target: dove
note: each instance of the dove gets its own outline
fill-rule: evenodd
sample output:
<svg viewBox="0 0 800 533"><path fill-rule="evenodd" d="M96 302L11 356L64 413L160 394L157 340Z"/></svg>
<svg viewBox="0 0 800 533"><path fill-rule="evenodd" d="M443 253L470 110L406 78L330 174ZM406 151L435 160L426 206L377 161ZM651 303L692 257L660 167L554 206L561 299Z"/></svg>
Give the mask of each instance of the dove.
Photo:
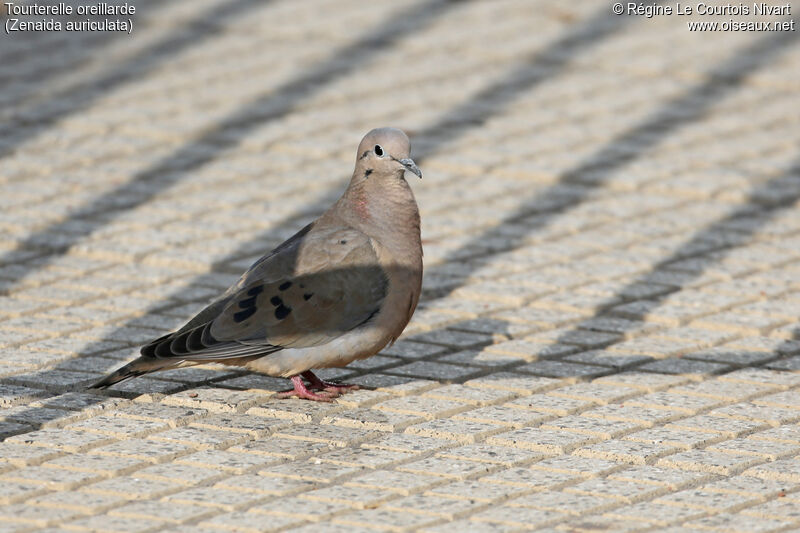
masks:
<svg viewBox="0 0 800 533"><path fill-rule="evenodd" d="M370 357L397 339L412 317L420 297L423 267L419 209L405 175L406 170L422 179L422 173L410 157L410 142L405 133L392 127L371 130L358 145L354 173L344 193L326 212L256 262L232 286L179 329L142 346L139 357L89 387L101 389L147 373L206 363L233 365L271 376L290 378L294 388L277 394L279 398L292 397L317 401L329 401L357 385L328 383L315 376L313 369L345 366L355 360Z"/></svg>

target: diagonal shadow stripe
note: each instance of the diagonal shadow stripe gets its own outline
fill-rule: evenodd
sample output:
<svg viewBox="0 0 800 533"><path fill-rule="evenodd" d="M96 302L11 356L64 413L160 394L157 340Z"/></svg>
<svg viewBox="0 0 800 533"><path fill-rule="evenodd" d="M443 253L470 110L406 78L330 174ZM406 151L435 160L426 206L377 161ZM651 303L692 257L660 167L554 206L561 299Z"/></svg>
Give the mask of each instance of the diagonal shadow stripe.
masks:
<svg viewBox="0 0 800 533"><path fill-rule="evenodd" d="M668 257L654 265L650 271L636 278L619 291L595 312L593 316L580 322L560 337L556 342L562 342L574 335L579 328L589 328L592 321L609 316L616 316L614 310L636 286L657 284L665 272L670 272L670 266L679 261L701 257L712 252L718 262L736 248L746 244L753 234L773 219L783 210L795 207L800 198L800 190L785 186L796 181L800 174L800 158L786 172L755 187L749 194L744 203L722 218L697 232ZM673 291L649 297L645 300L636 300L644 303L640 311L626 312L625 318L632 321L631 326L645 319L647 314L658 308L668 296L678 291L690 281L699 277L706 271L703 267L695 271L683 273L683 285ZM710 251L701 245L708 242L716 235L728 228L732 222L744 217L751 217L753 222L734 232L726 232L728 239L724 244ZM783 192L792 191L770 202L767 198L776 198L775 192ZM760 216L752 219L754 213ZM624 327L619 333L625 333Z"/></svg>
<svg viewBox="0 0 800 533"><path fill-rule="evenodd" d="M2 143L0 157L6 155L28 139L68 116L73 115L88 107L100 96L157 68L181 52L221 33L228 21L245 16L249 11L266 6L268 2L256 0L231 0L217 8L206 12L124 61L113 65L103 73L88 81L80 82L49 95L46 100L35 98L27 105L16 105L10 118L23 117L35 109L37 118L34 124L25 123L26 128L14 132L14 136ZM45 70L46 75L51 76L58 71L59 67ZM96 39L98 43L91 43L95 47L102 46L105 41ZM99 32L108 39L115 32ZM41 73L37 73L37 84L42 84ZM74 68L75 64L69 63L68 68ZM70 102L69 107L64 106L63 102Z"/></svg>
<svg viewBox="0 0 800 533"><path fill-rule="evenodd" d="M776 357L778 357L787 352L793 352L797 341L800 341L800 325L792 331L790 338L785 340L778 345L773 352ZM800 354L796 354L792 357L795 359L800 358ZM800 322L800 319L797 320Z"/></svg>
<svg viewBox="0 0 800 533"><path fill-rule="evenodd" d="M388 49L402 37L422 29L460 2L443 0L428 0L400 13L392 14L386 21L367 32L353 43L338 51L297 78L243 105L193 142L183 146L147 169L137 174L129 181L101 195L66 219L39 230L18 244L17 249L0 258L1 265L20 248L37 248L49 233L64 234L60 245L45 256L37 259L36 265L9 281L10 290L28 274L45 266L66 253L76 243L126 211L141 205L186 177L192 171L215 159L222 152L234 146L248 131L289 114L298 104L307 99L335 80L351 72L377 54ZM85 222L79 231L65 231L78 220ZM234 129L238 132L236 136L221 134ZM102 220L91 219L102 212ZM127 203L120 206L120 198ZM176 167L180 169L180 173L174 171Z"/></svg>
<svg viewBox="0 0 800 533"><path fill-rule="evenodd" d="M639 157L679 128L702 119L711 108L740 86L748 75L765 66L773 56L796 41L797 35L794 31L766 36L731 55L727 61L707 74L707 80L689 91L668 101L641 123L604 145L575 167L565 172L553 186L523 202L523 206L508 216L500 223L484 231L447 256L443 263L460 262L467 277L471 269L477 268L477 263L468 261L467 251L481 248L481 243L506 241L509 245L500 250L493 250L489 255L515 250L524 244L529 234L544 227L558 217L581 204L617 170ZM536 223L527 225L528 231L509 234L504 227L537 214ZM564 184L579 185L569 201L565 201L562 188ZM504 81L494 86L499 93L507 96L509 84ZM461 285L457 284L431 298L435 299L446 297ZM480 95L488 104L492 99L493 89L489 89ZM590 172L594 180L586 184L580 179ZM633 145L637 147L637 151L616 149ZM486 252L477 252L475 256L487 256ZM520 73L513 73L512 78L519 77ZM439 130L438 124L431 131ZM534 75L531 80L540 79ZM504 96L507 104L510 98Z"/></svg>
<svg viewBox="0 0 800 533"><path fill-rule="evenodd" d="M53 49L63 45L66 39L55 37L49 32L28 31L15 33L10 36L3 31L0 35L0 40L5 39L10 46L4 46L4 51L11 49L9 56L13 54L16 69L0 73L0 81L35 83L40 88L45 89L49 81L65 73L70 73L83 64L90 61L96 51L120 35L116 32L79 32L69 37L70 41L69 56L57 55L59 61L46 64L38 60L36 65L30 65L26 63L42 54L49 54ZM28 99L36 94L36 91L22 93L7 91L4 97L12 96L15 105L19 104L22 98ZM5 25L4 19L9 18L4 4L0 4L0 22ZM78 16L74 13L72 16L52 17L58 21L78 20ZM158 9L149 4L147 8ZM3 109L4 114L11 109Z"/></svg>
<svg viewBox="0 0 800 533"><path fill-rule="evenodd" d="M566 67L582 50L597 46L603 40L619 32L623 27L636 21L636 17L614 16L608 7L604 7L564 35L550 43L544 48L531 54L507 74L479 92L468 100L448 111L440 117L430 126L415 134L426 141L414 151L414 157L420 161L441 150L443 146L461 136L468 130L480 127L490 118L513 104L514 99L529 91L540 83L553 77Z"/></svg>

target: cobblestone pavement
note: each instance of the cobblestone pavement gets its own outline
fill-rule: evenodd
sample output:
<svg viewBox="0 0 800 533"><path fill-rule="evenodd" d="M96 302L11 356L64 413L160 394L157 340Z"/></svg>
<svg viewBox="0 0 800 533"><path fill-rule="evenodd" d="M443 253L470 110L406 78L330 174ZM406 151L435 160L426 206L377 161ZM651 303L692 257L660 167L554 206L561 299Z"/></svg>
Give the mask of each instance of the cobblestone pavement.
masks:
<svg viewBox="0 0 800 533"><path fill-rule="evenodd" d="M610 1L361 1L153 0L136 2L133 32L0 33L0 359L0 531L427 531L766 531L800 529L800 218L800 114L800 51L796 32L688 32L685 16L613 16ZM401 340L377 356L321 375L366 386L329 405L269 398L288 382L224 367L199 367L138 378L103 394L85 391L84 385L136 355L138 345L181 324L263 253L304 225L340 194L352 168L354 147L367 129L395 125L409 132L426 179L412 183L421 207L426 265L423 302Z"/></svg>

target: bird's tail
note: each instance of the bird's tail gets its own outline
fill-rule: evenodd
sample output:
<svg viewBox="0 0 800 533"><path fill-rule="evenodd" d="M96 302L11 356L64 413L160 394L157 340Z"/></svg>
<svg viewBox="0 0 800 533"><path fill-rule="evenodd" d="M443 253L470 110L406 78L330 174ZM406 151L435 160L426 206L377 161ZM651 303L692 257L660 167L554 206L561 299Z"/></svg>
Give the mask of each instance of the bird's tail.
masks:
<svg viewBox="0 0 800 533"><path fill-rule="evenodd" d="M89 386L88 389L105 389L117 383L155 371L171 368L178 366L175 361L170 361L142 356L123 366L107 376Z"/></svg>

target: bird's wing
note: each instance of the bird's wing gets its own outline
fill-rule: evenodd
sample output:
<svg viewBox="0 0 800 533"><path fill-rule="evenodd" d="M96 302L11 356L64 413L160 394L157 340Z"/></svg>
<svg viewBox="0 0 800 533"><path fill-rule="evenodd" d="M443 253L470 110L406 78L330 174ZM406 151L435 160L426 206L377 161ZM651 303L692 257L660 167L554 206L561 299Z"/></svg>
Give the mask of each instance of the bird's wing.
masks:
<svg viewBox="0 0 800 533"><path fill-rule="evenodd" d="M175 333L180 333L194 329L199 326L204 325L213 320L223 311L233 297L245 287L261 279L269 279L270 273L280 278L282 269L291 269L299 248L305 237L313 226L312 222L306 226L273 250L263 256L253 263L241 277L218 298L197 314Z"/></svg>
<svg viewBox="0 0 800 533"><path fill-rule="evenodd" d="M368 236L352 228L332 227L302 235L293 244L286 243L256 263L224 297L207 308L178 332L155 341L141 350L143 354L163 358L177 357L189 361L206 361L264 355L288 347L305 347L324 344L366 322L380 311L388 290L388 279Z"/></svg>

